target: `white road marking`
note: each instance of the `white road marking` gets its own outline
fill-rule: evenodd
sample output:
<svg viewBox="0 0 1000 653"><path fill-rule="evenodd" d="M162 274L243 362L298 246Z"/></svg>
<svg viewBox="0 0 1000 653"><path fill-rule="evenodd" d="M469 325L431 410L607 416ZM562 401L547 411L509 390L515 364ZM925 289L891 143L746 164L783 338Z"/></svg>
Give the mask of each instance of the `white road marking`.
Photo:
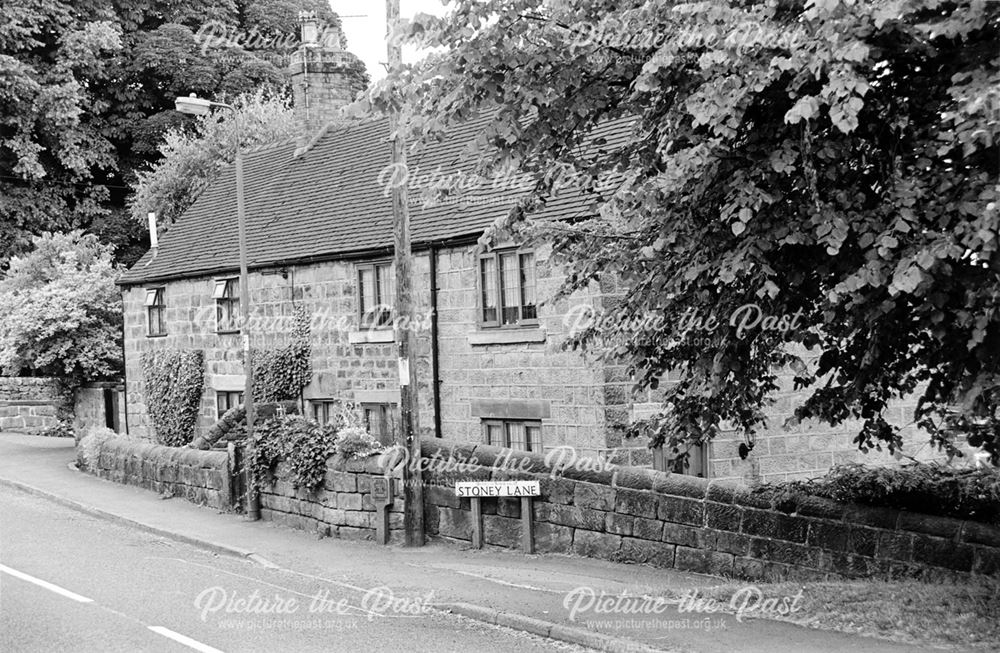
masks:
<svg viewBox="0 0 1000 653"><path fill-rule="evenodd" d="M29 582L60 595L75 601L82 603L92 603L93 600L65 589L43 580L34 577L1 564L0 565L0 572L6 573L16 578Z"/></svg>
<svg viewBox="0 0 1000 653"><path fill-rule="evenodd" d="M202 653L223 653L222 651L161 626L148 626L148 629L160 635L168 638Z"/></svg>

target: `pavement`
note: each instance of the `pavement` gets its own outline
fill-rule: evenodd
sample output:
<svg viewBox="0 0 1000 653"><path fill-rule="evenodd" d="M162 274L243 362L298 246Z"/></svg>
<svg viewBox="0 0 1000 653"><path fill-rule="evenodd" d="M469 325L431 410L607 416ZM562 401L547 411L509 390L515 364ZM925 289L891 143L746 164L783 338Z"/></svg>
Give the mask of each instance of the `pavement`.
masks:
<svg viewBox="0 0 1000 653"><path fill-rule="evenodd" d="M385 596L424 597L436 616L446 613L600 651L659 651L709 653L793 651L826 653L846 651L909 652L930 649L830 631L811 629L784 621L737 616L693 601L683 604L668 598L724 583L724 579L670 570L561 555L531 555L495 548L477 550L438 540L417 549L327 538L191 504L179 498L165 499L153 492L106 481L75 470L74 440L0 433L0 486L12 487L118 526L194 547L213 554L254 563L265 573L320 582L352 595L363 606ZM0 513L0 530L13 527L6 513ZM457 628L465 620L453 616Z"/></svg>

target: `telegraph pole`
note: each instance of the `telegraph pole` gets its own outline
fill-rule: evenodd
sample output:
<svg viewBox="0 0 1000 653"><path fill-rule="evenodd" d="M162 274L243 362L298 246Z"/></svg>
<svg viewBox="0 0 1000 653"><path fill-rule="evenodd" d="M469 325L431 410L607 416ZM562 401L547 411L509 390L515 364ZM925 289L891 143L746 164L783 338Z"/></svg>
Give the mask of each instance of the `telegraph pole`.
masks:
<svg viewBox="0 0 1000 653"><path fill-rule="evenodd" d="M412 282L412 259L407 188L405 182L393 185L392 194L396 288L394 314L396 325L395 336L397 345L400 383L400 428L396 435L396 443L408 452L402 471L404 510L405 546L424 546L423 493L419 462L421 454L418 419L417 374L414 353ZM386 0L387 40L389 71L398 69L402 64L401 44L393 37L400 13L399 0ZM399 108L390 113L390 135L393 170L406 169L406 145Z"/></svg>

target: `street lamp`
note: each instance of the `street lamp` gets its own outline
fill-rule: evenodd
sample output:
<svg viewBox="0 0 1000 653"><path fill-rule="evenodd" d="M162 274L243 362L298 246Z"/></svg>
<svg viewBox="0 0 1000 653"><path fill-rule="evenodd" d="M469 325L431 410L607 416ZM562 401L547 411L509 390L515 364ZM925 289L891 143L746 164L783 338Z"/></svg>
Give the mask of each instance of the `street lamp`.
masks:
<svg viewBox="0 0 1000 653"><path fill-rule="evenodd" d="M182 113L199 116L208 115L213 108L226 109L233 112L236 119L236 144L235 163L240 265L240 303L242 315L241 331L244 355L245 375L244 401L247 429L247 441L244 458L244 466L247 489L247 515L249 519L255 521L260 519L259 497L252 491L252 472L248 463L252 459L254 414L253 395L253 369L250 345L250 300L248 287L247 238L244 185L243 160L240 139L241 134L238 114L232 105L202 99L192 93L189 97L177 97L175 103L176 110Z"/></svg>

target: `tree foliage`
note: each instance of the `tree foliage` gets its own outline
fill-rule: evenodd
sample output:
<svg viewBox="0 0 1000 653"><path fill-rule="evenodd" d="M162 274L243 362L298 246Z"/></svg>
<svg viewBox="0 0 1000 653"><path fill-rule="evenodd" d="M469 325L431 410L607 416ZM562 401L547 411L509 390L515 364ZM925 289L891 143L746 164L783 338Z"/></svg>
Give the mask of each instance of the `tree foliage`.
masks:
<svg viewBox="0 0 1000 653"><path fill-rule="evenodd" d="M236 112L220 111L196 119L194 130L176 126L167 130L160 148L161 158L143 170L138 171L129 202L129 210L133 220L145 225L148 212L156 212L161 225L167 226L179 217L211 182L225 164L232 163L238 146L246 150L278 143L294 136L296 127L290 103L284 96L261 90L254 93L240 96L233 102Z"/></svg>
<svg viewBox="0 0 1000 653"><path fill-rule="evenodd" d="M595 191L589 219L548 226L530 217L545 200L525 201L504 225L523 235L549 235L568 270L567 292L614 273L624 290L623 298L570 342L626 364L639 389L657 387L670 369L671 381L662 388L666 411L650 425L654 441L705 440L727 419L749 433L760 427L780 369L790 367L804 399L795 406L796 417L859 422L858 447L900 446L898 428L885 417L889 400L916 392L921 397L916 417L937 443L950 449L949 409L981 426L976 444L1000 452L996 414L1000 392L1000 340L997 181L1000 4L983 0L720 0L686 3L586 0L459 0L445 18L418 16L400 32L416 45L441 49L420 65L392 73L369 97L376 109L415 106L409 124L425 140L486 108L494 119L481 138L484 168L511 163L539 174L538 198L551 189L550 169L566 168ZM748 303L775 321L740 330L729 318ZM634 121L625 138L602 139L600 127L615 119ZM651 316L664 318L649 328L633 328Z"/></svg>
<svg viewBox="0 0 1000 653"><path fill-rule="evenodd" d="M252 34L258 26L269 34L297 34L297 11L314 10L323 21L339 26L339 20L324 0L209 0L193 3L169 3L162 0L138 0L125 3L90 0L33 0L5 4L0 14L0 268L13 255L27 250L32 234L86 228L118 246L122 260L133 261L141 251L134 245L142 230L127 218L125 207L128 186L136 169L159 158L161 136L185 119L173 110L176 96L194 92L207 98L231 97L263 87L281 88L286 82L288 43L298 42L296 37L273 40L231 38L223 47L205 43L206 26L226 26L230 35Z"/></svg>
<svg viewBox="0 0 1000 653"><path fill-rule="evenodd" d="M28 255L13 258L8 273L0 282L0 369L7 376L36 375L59 377L74 383L105 379L119 374L122 369L121 328L121 297L115 282L118 272L113 262L111 248L99 243L97 237L76 232L65 234L45 234L33 240L34 249Z"/></svg>

